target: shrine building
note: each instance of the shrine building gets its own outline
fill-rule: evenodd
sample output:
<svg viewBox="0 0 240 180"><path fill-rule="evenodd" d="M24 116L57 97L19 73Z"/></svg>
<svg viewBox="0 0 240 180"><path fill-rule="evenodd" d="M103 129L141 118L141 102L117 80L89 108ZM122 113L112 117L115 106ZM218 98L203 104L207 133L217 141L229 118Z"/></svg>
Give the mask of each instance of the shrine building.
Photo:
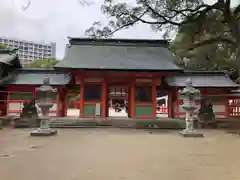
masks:
<svg viewBox="0 0 240 180"><path fill-rule="evenodd" d="M223 72L185 71L174 63L176 61L169 48L169 43L164 40L147 40L125 39L99 39L77 38L69 38L69 45L65 53L64 59L57 64L53 70L39 69L28 69L22 68L19 64L15 66L10 64L10 60L17 62L18 56L12 52L0 52L0 60L1 64L9 64L11 71L1 77L1 100L8 103L1 103L0 107L4 115L10 116L19 111L15 108L17 103L26 101L32 99L35 95L35 88L40 86L45 77L49 77L51 85L57 89L56 96L51 98L55 106L50 110L50 115L60 117L66 116L69 99L69 94L73 93L77 94L79 98L74 102L78 106L80 118L96 118L107 119L109 115L109 102L113 102L116 99L121 99L128 102L128 109L127 114L128 118L139 119L156 119L157 104L156 99L157 94L168 95L168 117L184 117L184 112L180 105L179 90L184 87L187 79L191 78L194 86L200 90L201 96L212 103L217 118L222 119L226 118L230 115L229 100L227 96L222 96L229 93L231 90L238 89L239 85L235 83Z"/></svg>

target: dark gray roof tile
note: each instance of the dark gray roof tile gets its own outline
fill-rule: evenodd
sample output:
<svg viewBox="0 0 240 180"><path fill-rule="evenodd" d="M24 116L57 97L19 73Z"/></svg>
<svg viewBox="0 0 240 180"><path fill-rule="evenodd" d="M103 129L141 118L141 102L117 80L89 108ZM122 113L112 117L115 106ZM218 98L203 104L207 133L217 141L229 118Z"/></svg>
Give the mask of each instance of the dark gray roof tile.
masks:
<svg viewBox="0 0 240 180"><path fill-rule="evenodd" d="M228 76L221 72L217 73L217 72L210 73L212 72L188 72L184 74L176 76L166 77L166 81L169 86L181 87L185 87L186 86L186 82L188 78L191 78L192 82L194 87L234 87L239 87L239 85L232 81Z"/></svg>
<svg viewBox="0 0 240 180"><path fill-rule="evenodd" d="M167 46L165 41L149 40L133 40L113 40L115 39L107 40L96 40L96 42L90 39L84 39L76 40L74 39L71 46L67 50L66 54L64 58L60 63L55 66L57 68L68 68L91 69L114 70L134 70L157 71L172 70L179 71L182 69L177 66L174 63L175 60L172 54L169 50Z"/></svg>
<svg viewBox="0 0 240 180"><path fill-rule="evenodd" d="M9 84L20 85L40 85L43 83L43 79L46 77L49 77L50 79L50 84L53 85L64 85L69 84L72 78L70 74L68 73L61 73L53 71L37 70L19 70L21 71L16 71L12 74L14 74L10 80L4 82L4 84L11 85Z"/></svg>
<svg viewBox="0 0 240 180"><path fill-rule="evenodd" d="M0 62L11 66L14 68L14 67L19 68L21 68L22 67L19 60L18 56L15 51L16 50L12 51L3 49L0 49Z"/></svg>

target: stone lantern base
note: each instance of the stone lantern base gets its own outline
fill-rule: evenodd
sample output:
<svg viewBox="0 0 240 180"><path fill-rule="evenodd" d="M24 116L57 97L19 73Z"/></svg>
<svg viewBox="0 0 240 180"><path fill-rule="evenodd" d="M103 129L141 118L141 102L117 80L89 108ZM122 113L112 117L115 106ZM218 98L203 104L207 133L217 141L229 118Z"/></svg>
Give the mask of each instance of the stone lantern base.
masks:
<svg viewBox="0 0 240 180"><path fill-rule="evenodd" d="M33 136L49 136L56 135L57 134L57 130L55 129L50 128L44 129L40 128L34 131L32 131L30 135Z"/></svg>
<svg viewBox="0 0 240 180"><path fill-rule="evenodd" d="M180 134L184 137L204 137L203 133L200 132L196 130L193 130L189 131L188 129L188 132L185 128L184 130L180 131Z"/></svg>

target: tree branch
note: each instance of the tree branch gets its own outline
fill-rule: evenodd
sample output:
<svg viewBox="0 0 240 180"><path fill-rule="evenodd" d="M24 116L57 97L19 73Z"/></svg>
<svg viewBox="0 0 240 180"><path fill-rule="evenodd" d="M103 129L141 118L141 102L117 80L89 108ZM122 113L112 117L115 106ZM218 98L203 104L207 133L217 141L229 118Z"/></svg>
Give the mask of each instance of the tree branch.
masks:
<svg viewBox="0 0 240 180"><path fill-rule="evenodd" d="M212 6L204 4L202 5L201 5L197 7L194 9L187 8L180 10L173 9L169 9L167 10L172 11L176 13L181 14L185 16L188 16L185 14L183 14L188 12L191 13L195 13L201 9L204 8L209 8Z"/></svg>
<svg viewBox="0 0 240 180"><path fill-rule="evenodd" d="M234 13L233 13L236 17L240 12L240 5L239 5L234 9Z"/></svg>
<svg viewBox="0 0 240 180"><path fill-rule="evenodd" d="M139 21L141 21L138 19L141 19L148 11L148 9L146 10L138 17L136 17L136 20L132 22L125 24L120 27L119 27L107 35L107 37L112 35L118 31L122 29L133 25Z"/></svg>
<svg viewBox="0 0 240 180"><path fill-rule="evenodd" d="M126 15L131 17L137 20L138 21L139 21L145 24L149 24L153 25L158 24L166 24L170 22L163 21L165 22L153 21L148 21L136 16L133 14L127 13L123 13L123 15ZM171 21L171 24L174 24L172 23L176 24L176 22Z"/></svg>
<svg viewBox="0 0 240 180"><path fill-rule="evenodd" d="M192 44L192 47L187 50L193 50L200 47L211 44L220 42L224 42L228 44L236 45L238 44L234 41L228 38L224 37L214 37L216 38L212 38L205 40Z"/></svg>
<svg viewBox="0 0 240 180"><path fill-rule="evenodd" d="M180 10L172 9L174 10L170 9L168 10L171 11L175 12L175 15L171 17L168 18L170 19L165 18L167 17L160 14L152 7L148 4L146 3L142 4L149 9L151 10L151 12L160 18L163 19L163 22L159 22L158 24L169 24L177 26L181 26L188 23L195 21L196 19L195 17L197 16L197 18L206 16L206 14L210 11L214 9L218 9L221 7L221 3L219 1L212 5L210 5L204 4L199 6L194 9L187 8ZM175 22L171 20L181 14L187 19L182 19L182 21L180 22ZM183 13L186 12L184 13L188 12L192 14L191 15L187 15ZM206 9L203 9L204 8Z"/></svg>
<svg viewBox="0 0 240 180"><path fill-rule="evenodd" d="M160 22L162 23L159 22L158 24L171 24L176 26L180 26L181 24L182 23L175 22L168 19L164 16L155 11L151 6L146 3L142 4L149 9L153 13L164 21ZM171 19L175 17L176 15L172 17L171 18Z"/></svg>
<svg viewBox="0 0 240 180"><path fill-rule="evenodd" d="M108 37L112 35L118 31L129 26L135 25L134 24L138 21L134 21L134 22L129 23L117 28L117 29L114 30L105 37Z"/></svg>

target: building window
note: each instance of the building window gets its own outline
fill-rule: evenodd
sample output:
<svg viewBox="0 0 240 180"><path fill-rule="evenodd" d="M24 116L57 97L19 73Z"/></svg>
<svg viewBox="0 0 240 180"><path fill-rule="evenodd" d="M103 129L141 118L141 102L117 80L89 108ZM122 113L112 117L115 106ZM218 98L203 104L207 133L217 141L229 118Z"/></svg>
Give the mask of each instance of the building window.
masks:
<svg viewBox="0 0 240 180"><path fill-rule="evenodd" d="M135 101L138 102L152 102L152 87L136 87L135 92Z"/></svg>
<svg viewBox="0 0 240 180"><path fill-rule="evenodd" d="M97 101L101 101L101 89L102 89L101 85L85 85L84 88L84 101L88 101L92 102Z"/></svg>

